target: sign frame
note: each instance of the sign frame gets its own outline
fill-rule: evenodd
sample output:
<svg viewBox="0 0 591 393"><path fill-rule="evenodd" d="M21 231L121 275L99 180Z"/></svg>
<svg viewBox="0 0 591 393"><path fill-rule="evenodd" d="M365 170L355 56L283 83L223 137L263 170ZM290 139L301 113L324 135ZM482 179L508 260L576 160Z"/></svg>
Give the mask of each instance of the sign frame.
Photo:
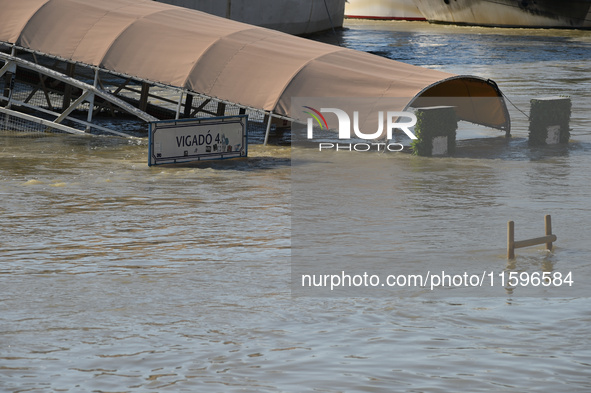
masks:
<svg viewBox="0 0 591 393"><path fill-rule="evenodd" d="M177 119L149 122L149 149L148 166L170 164L179 164L206 160L225 159L247 157L248 151L248 114L238 115L202 118ZM231 138L234 143L228 143L230 138L225 135L226 131L232 133ZM161 147L164 142L166 144L165 148ZM170 152L162 153L163 149ZM203 147L206 151L200 151ZM172 149L175 153L170 153Z"/></svg>

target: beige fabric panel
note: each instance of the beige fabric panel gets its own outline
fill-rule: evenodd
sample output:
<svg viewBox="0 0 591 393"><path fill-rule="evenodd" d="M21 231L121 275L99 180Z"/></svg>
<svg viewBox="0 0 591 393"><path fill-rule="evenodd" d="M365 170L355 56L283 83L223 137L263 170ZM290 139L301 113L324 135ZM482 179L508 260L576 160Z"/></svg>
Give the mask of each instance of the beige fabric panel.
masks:
<svg viewBox="0 0 591 393"><path fill-rule="evenodd" d="M186 87L185 82L195 63L206 51L208 47L219 39L217 32L206 29L199 35L184 27L182 15L176 10L159 12L137 20L125 29L115 40L104 57L101 65L105 68L145 79L179 87ZM165 20L176 22L169 25L161 24Z"/></svg>
<svg viewBox="0 0 591 393"><path fill-rule="evenodd" d="M31 48L46 53L57 55L66 59L71 59L80 42L90 28L108 12L97 5L68 0L54 0L49 2L35 13L22 31L18 44L24 47Z"/></svg>
<svg viewBox="0 0 591 393"><path fill-rule="evenodd" d="M287 86L299 70L315 58L344 49L326 44L310 45L311 41L301 39L270 30L262 29L253 29L222 38L212 46L205 56L198 61L188 80L188 87L195 91L200 91L215 97L234 96L235 102L267 110L273 110Z"/></svg>
<svg viewBox="0 0 591 393"><path fill-rule="evenodd" d="M114 1L110 0L98 2L103 7L108 11L100 20L90 27L79 43L73 56L73 59L87 64L97 64L102 65L102 61L113 44L122 33L130 26L138 20L152 14L163 11L165 8L161 4L156 1L138 8L135 1Z"/></svg>
<svg viewBox="0 0 591 393"><path fill-rule="evenodd" d="M16 43L18 40L22 30L32 17L48 0L31 0L9 1L5 0L0 2L1 7L0 10L0 40L11 43Z"/></svg>
<svg viewBox="0 0 591 393"><path fill-rule="evenodd" d="M315 59L304 67L292 80L277 104L277 112L289 111L292 97L374 97L378 98L387 97L403 97L412 98L424 88L443 79L454 76L450 74L397 62L362 52L351 50L341 50Z"/></svg>

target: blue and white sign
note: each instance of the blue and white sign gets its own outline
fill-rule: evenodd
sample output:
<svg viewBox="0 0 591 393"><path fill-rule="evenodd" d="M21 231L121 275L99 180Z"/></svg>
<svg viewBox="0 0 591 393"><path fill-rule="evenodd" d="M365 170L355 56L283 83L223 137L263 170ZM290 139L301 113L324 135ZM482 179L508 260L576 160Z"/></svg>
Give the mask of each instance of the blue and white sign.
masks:
<svg viewBox="0 0 591 393"><path fill-rule="evenodd" d="M197 118L178 120L168 120L149 123L149 166L163 164L183 163L203 160L237 158L247 156L247 133L248 119L247 115L230 116L209 118Z"/></svg>

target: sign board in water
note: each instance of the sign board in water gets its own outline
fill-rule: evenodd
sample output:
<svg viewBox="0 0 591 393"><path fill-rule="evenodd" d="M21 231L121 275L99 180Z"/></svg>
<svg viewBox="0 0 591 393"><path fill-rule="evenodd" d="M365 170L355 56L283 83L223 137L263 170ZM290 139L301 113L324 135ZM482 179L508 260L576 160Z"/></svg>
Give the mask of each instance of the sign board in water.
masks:
<svg viewBox="0 0 591 393"><path fill-rule="evenodd" d="M163 164L183 163L202 160L234 158L247 156L247 115L230 116L209 118L197 118L178 120L167 120L150 123L149 134L149 166Z"/></svg>

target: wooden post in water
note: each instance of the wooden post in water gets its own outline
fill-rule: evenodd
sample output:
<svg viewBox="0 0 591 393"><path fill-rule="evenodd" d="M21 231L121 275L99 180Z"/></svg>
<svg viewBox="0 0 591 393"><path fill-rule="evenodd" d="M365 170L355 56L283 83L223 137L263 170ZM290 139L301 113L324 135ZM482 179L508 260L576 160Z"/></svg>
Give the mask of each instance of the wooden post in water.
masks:
<svg viewBox="0 0 591 393"><path fill-rule="evenodd" d="M515 248L519 248L528 247L541 244L546 244L546 249L550 251L552 250L552 243L557 240L556 235L552 234L551 221L551 216L546 214L545 219L545 236L519 241L514 240L514 221L508 221L507 232L507 259L515 259L515 254L514 252Z"/></svg>
<svg viewBox="0 0 591 393"><path fill-rule="evenodd" d="M552 232L551 217L550 215L545 215L545 235L548 237L552 236ZM546 248L548 251L552 251L553 245L552 241L548 241L550 242L546 242Z"/></svg>
<svg viewBox="0 0 591 393"><path fill-rule="evenodd" d="M509 259L513 259L515 258L514 249L514 221L508 221L507 230L507 258Z"/></svg>

